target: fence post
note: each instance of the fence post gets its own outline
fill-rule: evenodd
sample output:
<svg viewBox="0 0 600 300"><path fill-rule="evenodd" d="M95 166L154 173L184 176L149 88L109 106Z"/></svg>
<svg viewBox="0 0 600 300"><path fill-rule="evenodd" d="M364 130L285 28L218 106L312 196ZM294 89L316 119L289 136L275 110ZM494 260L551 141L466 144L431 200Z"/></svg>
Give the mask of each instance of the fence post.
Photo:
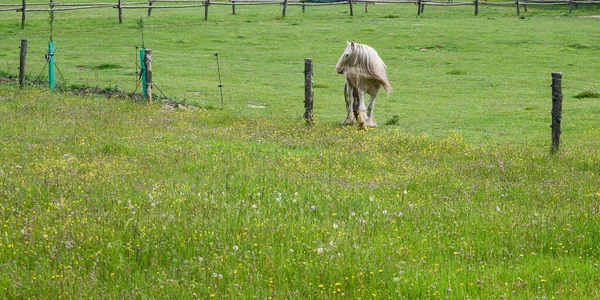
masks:
<svg viewBox="0 0 600 300"><path fill-rule="evenodd" d="M149 102L153 102L152 95L152 88L153 84L152 79L152 63L151 50L149 49L144 49L144 61L146 76L146 94Z"/></svg>
<svg viewBox="0 0 600 300"><path fill-rule="evenodd" d="M24 29L26 16L26 0L22 0L22 10L21 25L21 29Z"/></svg>
<svg viewBox="0 0 600 300"><path fill-rule="evenodd" d="M561 126L562 118L562 102L563 98L562 91L562 73L558 72L552 72L552 108L551 112L552 118L552 141L551 152L552 154L556 153L559 149L560 143Z"/></svg>
<svg viewBox="0 0 600 300"><path fill-rule="evenodd" d="M370 2L365 2L365 6L364 9L365 13L368 13L368 3Z"/></svg>
<svg viewBox="0 0 600 300"><path fill-rule="evenodd" d="M139 49L140 65L140 79L142 86L142 95L143 99L147 99L147 85L146 72L145 53L145 49L143 48Z"/></svg>
<svg viewBox="0 0 600 300"><path fill-rule="evenodd" d="M474 3L475 5L475 16L479 15L478 14L479 8L479 1L477 0L473 1L476 3Z"/></svg>
<svg viewBox="0 0 600 300"><path fill-rule="evenodd" d="M301 1L302 5L302 12L304 15L305 11L305 1L303 0Z"/></svg>
<svg viewBox="0 0 600 300"><path fill-rule="evenodd" d="M48 44L48 52L47 56L48 68L48 80L49 88L52 90L56 89L55 88L55 81L54 60L54 45L53 41L49 41Z"/></svg>
<svg viewBox="0 0 600 300"><path fill-rule="evenodd" d="M572 0L569 0L569 14L573 13L572 12L573 7L573 3Z"/></svg>
<svg viewBox="0 0 600 300"><path fill-rule="evenodd" d="M118 7L118 18L120 25L122 22L122 0L118 0L117 9Z"/></svg>
<svg viewBox="0 0 600 300"><path fill-rule="evenodd" d="M151 0L148 0L149 3L147 16L149 17L151 16L153 3L155 1Z"/></svg>
<svg viewBox="0 0 600 300"><path fill-rule="evenodd" d="M351 16L355 15L353 13L353 0L349 0L350 13L350 17Z"/></svg>
<svg viewBox="0 0 600 300"><path fill-rule="evenodd" d="M422 10L422 0L418 0L417 2L418 14L420 17Z"/></svg>
<svg viewBox="0 0 600 300"><path fill-rule="evenodd" d="M232 3L232 14L235 15L236 13L236 9L235 0L233 0Z"/></svg>
<svg viewBox="0 0 600 300"><path fill-rule="evenodd" d="M19 77L19 83L20 87L24 87L25 85L26 64L27 43L27 39L22 39L21 41L20 56Z"/></svg>
<svg viewBox="0 0 600 300"><path fill-rule="evenodd" d="M282 17L286 17L287 4L288 0L284 0L282 4L283 8L282 9Z"/></svg>
<svg viewBox="0 0 600 300"><path fill-rule="evenodd" d="M305 72L304 70L305 77L305 99L304 104L305 110L304 117L308 126L313 126L313 106L314 94L312 90L313 82L312 80L313 74L312 58L305 58Z"/></svg>
<svg viewBox="0 0 600 300"><path fill-rule="evenodd" d="M515 4L516 3L517 14L519 17L520 13L520 5L519 0L516 0Z"/></svg>
<svg viewBox="0 0 600 300"><path fill-rule="evenodd" d="M210 3L210 0L205 0L205 18L203 19L207 20L208 18L208 11Z"/></svg>

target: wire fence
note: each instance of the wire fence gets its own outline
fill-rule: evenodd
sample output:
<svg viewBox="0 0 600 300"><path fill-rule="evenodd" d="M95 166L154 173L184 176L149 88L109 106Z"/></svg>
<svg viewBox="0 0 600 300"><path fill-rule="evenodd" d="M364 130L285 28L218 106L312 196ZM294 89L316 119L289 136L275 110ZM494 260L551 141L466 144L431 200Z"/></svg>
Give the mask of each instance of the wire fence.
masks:
<svg viewBox="0 0 600 300"><path fill-rule="evenodd" d="M154 9L177 9L204 8L204 19L208 20L210 6L231 6L232 14L236 14L236 7L251 5L276 5L281 6L281 15L285 18L288 6L301 6L303 14L307 7L338 5L348 6L348 13L353 17L356 4L364 5L364 11L368 12L369 5L376 4L412 4L417 6L417 15L423 14L426 6L448 7L453 6L473 6L475 15L478 15L480 6L515 6L517 16L521 14L521 10L527 12L528 8L534 6L567 6L569 14L580 5L595 5L600 4L600 0L516 0L512 1L492 0L477 0L465 1L443 0L346 0L342 1L336 0L276 0L272 1L258 0L230 0L226 1L202 0L152 0L132 2L126 2L119 0L102 3L62 3L51 0L46 3L28 3L24 0L10 0L15 2L0 4L0 12L17 12L21 14L21 28L25 26L27 13L44 12L55 12L88 9L102 9L111 8L116 10L119 23L122 23L124 10L145 10L150 17Z"/></svg>
<svg viewBox="0 0 600 300"><path fill-rule="evenodd" d="M228 55L220 55L218 64L214 53L193 54L154 50L152 59L154 68L153 83L163 97L195 102L201 105L218 105L222 89L226 103L233 101L253 101L266 104L268 98L287 97L299 99L303 94L303 61L259 61L256 57L247 59ZM140 93L139 55L136 48L124 49L123 47L96 49L94 56L85 56L81 50L71 50L58 46L55 53L57 73L57 80L61 86L90 86L108 90L112 89ZM548 94L549 74L516 76L491 74L472 74L448 71L441 73L433 67L420 72L408 72L400 68L392 68L387 70L389 78L393 85L399 85L398 89L422 90L428 94L454 86L458 94L463 86L468 90L478 89L505 90L518 89L521 94ZM317 91L329 95L339 94L343 86L343 77L335 73L335 63L314 61L314 80ZM33 80L42 81L47 80L45 54L44 49L30 49L27 77ZM580 78L566 73L563 79L565 89L577 93L584 91L600 91L600 81L593 78ZM11 60L3 68L8 74L17 74L19 66L18 60ZM107 63L106 57L110 57L112 63ZM258 71L267 75L256 76Z"/></svg>

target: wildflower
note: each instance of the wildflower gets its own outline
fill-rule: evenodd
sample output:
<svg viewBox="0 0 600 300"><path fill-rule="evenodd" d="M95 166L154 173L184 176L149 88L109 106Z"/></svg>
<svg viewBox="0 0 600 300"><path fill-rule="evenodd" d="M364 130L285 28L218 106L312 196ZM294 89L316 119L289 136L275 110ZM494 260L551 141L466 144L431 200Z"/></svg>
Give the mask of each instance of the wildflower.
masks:
<svg viewBox="0 0 600 300"><path fill-rule="evenodd" d="M236 245L235 245L231 248L235 251L236 251L240 248Z"/></svg>
<svg viewBox="0 0 600 300"><path fill-rule="evenodd" d="M322 249L324 248L317 248L316 250L318 254L322 254L324 250Z"/></svg>

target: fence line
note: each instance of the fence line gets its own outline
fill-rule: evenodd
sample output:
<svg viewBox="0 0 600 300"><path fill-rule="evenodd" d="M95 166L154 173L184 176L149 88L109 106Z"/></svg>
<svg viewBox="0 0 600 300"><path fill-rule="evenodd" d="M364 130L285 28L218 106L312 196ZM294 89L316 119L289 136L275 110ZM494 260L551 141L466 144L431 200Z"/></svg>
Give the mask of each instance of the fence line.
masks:
<svg viewBox="0 0 600 300"><path fill-rule="evenodd" d="M24 14L27 12L47 12L102 8L113 8L118 10L119 14L119 22L122 22L122 9L147 9L150 17L152 9L179 9L205 7L205 19L208 19L208 7L211 5L232 6L233 14L235 14L235 7L241 5L279 5L283 7L282 16L285 17L286 6L302 6L302 13L306 7L336 5L350 5L350 15L353 16L353 4L365 3L365 13L369 4L414 4L418 6L417 14L422 14L425 6L436 6L440 7L453 6L468 6L473 5L475 9L475 15L478 15L478 7L481 5L516 6L516 14L520 15L520 8L523 7L527 11L527 6L545 6L568 5L570 13L577 4L600 4L600 0L518 0L501 2L473 0L471 1L453 2L453 0L361 0L353 0L333 2L307 2L308 0L235 0L221 1L199 0L153 0L133 2L125 2L119 0L115 3L74 3L72 4L52 2L48 4L42 3L36 3L26 4L24 0L22 4L0 4L0 12L5 11L15 11ZM28 8L32 6L45 6L49 5L49 8ZM164 3L169 5L154 5L154 4ZM23 17L22 24L24 28L25 17Z"/></svg>

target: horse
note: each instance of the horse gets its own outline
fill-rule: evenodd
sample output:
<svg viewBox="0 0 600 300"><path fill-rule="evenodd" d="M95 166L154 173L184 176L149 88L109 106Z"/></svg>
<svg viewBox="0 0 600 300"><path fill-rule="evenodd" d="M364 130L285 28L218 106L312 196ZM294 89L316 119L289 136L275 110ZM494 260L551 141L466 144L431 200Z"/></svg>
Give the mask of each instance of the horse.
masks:
<svg viewBox="0 0 600 300"><path fill-rule="evenodd" d="M345 75L345 96L347 112L347 116L345 120L342 124L350 125L356 123L357 116L355 116L355 99L358 98L358 118L359 126L363 129L370 127L376 127L377 125L374 119L373 111L375 100L382 86L388 94L392 88L386 74L386 65L373 48L367 45L353 42L347 42L347 46L336 65L336 69L337 73ZM370 100L368 106L365 106L364 97L365 94L370 94Z"/></svg>

